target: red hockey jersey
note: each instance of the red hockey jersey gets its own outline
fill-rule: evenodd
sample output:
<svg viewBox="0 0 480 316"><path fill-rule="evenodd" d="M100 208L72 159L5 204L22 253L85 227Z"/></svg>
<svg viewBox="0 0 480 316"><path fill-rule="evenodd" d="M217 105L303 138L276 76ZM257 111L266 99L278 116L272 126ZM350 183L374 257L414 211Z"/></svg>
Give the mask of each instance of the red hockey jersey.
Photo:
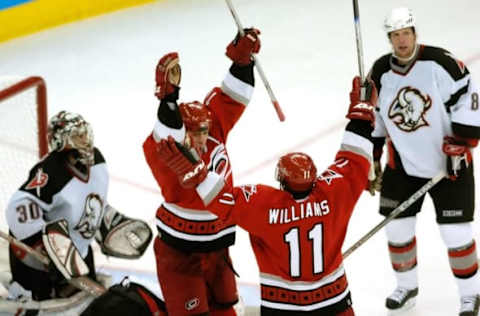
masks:
<svg viewBox="0 0 480 316"><path fill-rule="evenodd" d="M319 311L321 315L336 315L335 311L351 304L348 285L342 263L341 248L345 238L348 223L356 202L366 186L371 158L372 143L360 135L347 131L342 144L342 149L337 153L335 162L318 177L310 195L302 200L295 200L289 192L264 185L246 185L233 188L227 186L209 206L212 211L222 217L234 222L249 232L251 243L261 275L262 308L291 311Z"/></svg>
<svg viewBox="0 0 480 316"><path fill-rule="evenodd" d="M165 202L157 209L156 222L160 237L167 243L179 249L191 252L201 252L212 251L224 248L233 244L235 239L235 226L231 220L222 220L205 208L202 199L206 198L194 189L186 189L181 186L175 174L157 157L155 138L152 133L147 138L143 145L145 157L161 190ZM203 153L201 157L209 171L213 171L221 176L227 183L232 184L232 178L230 162L225 146L229 133L242 114L250 98L253 87L236 78L229 73L223 83L222 88L214 88L204 101L212 113L212 124L207 143L207 151ZM179 132L162 124L158 119L153 132L165 139L168 134L176 137L179 142L183 141L183 136L179 136Z"/></svg>

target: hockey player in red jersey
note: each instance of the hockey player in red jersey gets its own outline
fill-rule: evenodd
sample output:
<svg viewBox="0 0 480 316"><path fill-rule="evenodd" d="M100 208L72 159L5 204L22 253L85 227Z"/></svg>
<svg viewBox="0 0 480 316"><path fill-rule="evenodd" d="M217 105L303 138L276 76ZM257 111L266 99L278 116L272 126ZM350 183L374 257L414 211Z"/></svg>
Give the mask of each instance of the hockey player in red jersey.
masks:
<svg viewBox="0 0 480 316"><path fill-rule="evenodd" d="M367 184L373 146L370 135L373 128L376 90L371 82L367 84L367 101L360 101L360 78L356 77L353 82L353 88L350 95L351 101L347 116L350 120L347 126L341 146L335 158L335 162L324 171L318 174L312 159L304 153L289 153L279 159L276 171L276 178L280 183L280 190L263 184L232 187L227 183L214 200L206 194L209 209L228 222L234 222L249 232L252 246L260 272L261 294L261 314L280 316L304 315L347 316L354 315L350 293L344 268L341 250L350 217L357 201ZM177 157L178 161L186 159L175 146L173 138L160 141L158 151L165 157ZM218 192L217 182L218 176L210 171L196 189L202 192ZM179 170L176 175L182 177L185 173Z"/></svg>
<svg viewBox="0 0 480 316"><path fill-rule="evenodd" d="M158 209L156 215L156 222L159 233L154 244L158 277L169 315L236 315L233 306L238 300L236 283L227 248L235 242L235 226L232 220L224 221L209 211L202 202L206 193L195 188L205 175L207 170L219 175L218 184L219 190L224 180L231 185L232 179L230 162L225 146L229 133L244 112L253 92L254 82L252 53L257 53L260 48L259 31L255 29L245 29L245 36L237 36L227 47L226 54L233 62L221 86L213 89L206 97L203 103L197 101L177 104L181 72L177 53L168 53L160 59L156 71L157 90L155 94L160 101L154 130L147 138L143 146L146 160L161 190L165 200ZM183 150L197 159L198 163L193 166L185 164L173 157L162 156L158 151L158 142L168 137L174 139ZM178 178L171 168L184 172L183 176Z"/></svg>

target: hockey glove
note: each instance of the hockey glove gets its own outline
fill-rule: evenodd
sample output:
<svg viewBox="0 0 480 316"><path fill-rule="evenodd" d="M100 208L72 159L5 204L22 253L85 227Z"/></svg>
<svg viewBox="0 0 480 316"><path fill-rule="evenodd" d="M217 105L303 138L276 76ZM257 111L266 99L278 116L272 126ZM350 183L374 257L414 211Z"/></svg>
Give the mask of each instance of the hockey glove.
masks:
<svg viewBox="0 0 480 316"><path fill-rule="evenodd" d="M173 137L169 136L167 140L163 139L157 144L157 152L161 160L176 174L181 185L186 188L195 188L198 184L204 180L208 172L204 162L202 160L194 161L193 156L187 157L186 149L178 143L176 143Z"/></svg>
<svg viewBox="0 0 480 316"><path fill-rule="evenodd" d="M381 166L380 161L374 161L373 165L373 169L374 173L372 176L373 180L372 178L371 180L369 176L368 186L368 190L373 197L375 194L375 192L379 192L381 191L382 183L383 172Z"/></svg>
<svg viewBox="0 0 480 316"><path fill-rule="evenodd" d="M353 79L352 90L350 93L350 104L348 112L346 116L349 119L355 119L369 121L373 127L375 122L375 117L374 113L377 100L377 91L374 84L372 80L368 79L362 87L360 76L357 76Z"/></svg>
<svg viewBox="0 0 480 316"><path fill-rule="evenodd" d="M153 235L151 230L147 223L141 220L130 218L122 214L110 205L107 205L99 229L96 233L95 238L100 245L102 251L105 255L128 259L135 259L141 257L150 243Z"/></svg>
<svg viewBox="0 0 480 316"><path fill-rule="evenodd" d="M470 149L474 147L478 144L478 139L471 139L455 137L445 136L442 149L447 156L447 173L449 177L452 181L456 180L470 165L472 161L472 155Z"/></svg>
<svg viewBox="0 0 480 316"><path fill-rule="evenodd" d="M226 51L226 55L236 64L240 66L245 66L251 63L252 59L251 55L259 52L261 45L258 35L260 35L260 30L253 28L244 29L244 36L242 36L238 33L233 41L227 46Z"/></svg>
<svg viewBox="0 0 480 316"><path fill-rule="evenodd" d="M165 98L165 96L175 92L175 87L179 86L181 79L181 68L179 64L179 60L178 53L172 52L163 56L159 61L156 68L156 72L155 77L156 83L155 96L160 100Z"/></svg>

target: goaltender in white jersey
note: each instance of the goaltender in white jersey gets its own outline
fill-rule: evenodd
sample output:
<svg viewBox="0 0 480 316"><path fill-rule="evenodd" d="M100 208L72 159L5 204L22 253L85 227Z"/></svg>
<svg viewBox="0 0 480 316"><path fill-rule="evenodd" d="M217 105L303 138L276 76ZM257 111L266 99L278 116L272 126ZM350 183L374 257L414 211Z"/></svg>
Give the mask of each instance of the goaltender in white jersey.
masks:
<svg viewBox="0 0 480 316"><path fill-rule="evenodd" d="M15 242L10 245L10 266L12 277L9 293L11 300L22 296L20 307L24 306L25 300L29 298L34 302L28 306L35 306L35 302L57 308L60 302L55 299L70 298L78 292L77 288L90 293L94 290L71 281L78 277L89 277L84 281L97 288L95 267L91 244L94 239L99 243L104 254L123 258L134 259L142 256L152 237L151 230L146 222L126 217L107 203L109 176L105 161L101 153L93 144L93 133L88 123L78 114L61 111L50 119L48 130L50 152L32 168L26 181L11 197L6 212L6 216L10 235L16 240L44 254L51 263L47 264L39 260L31 251L26 251ZM39 310L30 310L26 315L35 315ZM5 304L0 304L0 311Z"/></svg>

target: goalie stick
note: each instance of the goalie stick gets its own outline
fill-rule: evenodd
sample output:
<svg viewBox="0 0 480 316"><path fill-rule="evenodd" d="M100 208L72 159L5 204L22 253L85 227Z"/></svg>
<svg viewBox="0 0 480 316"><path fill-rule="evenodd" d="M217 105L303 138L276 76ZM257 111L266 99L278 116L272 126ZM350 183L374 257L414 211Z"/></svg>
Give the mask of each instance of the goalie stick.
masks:
<svg viewBox="0 0 480 316"><path fill-rule="evenodd" d="M272 103L276 111L279 120L283 122L285 120L285 116L275 96L265 75L262 67L256 55L252 53L252 57L255 63L255 66L261 78L268 93ZM231 0L225 0L228 6L233 18L236 23L239 32L241 36L244 36L243 26L242 25L234 7Z"/></svg>
<svg viewBox="0 0 480 316"><path fill-rule="evenodd" d="M85 276L81 276L73 278L67 279L68 282L80 290L84 291L94 296L99 296L105 292L106 288L102 285L95 281ZM50 264L50 259L46 256L22 242L9 235L2 231L0 231L0 237L6 240L10 243L20 248L28 253L33 255L36 259L45 264L48 265Z"/></svg>
<svg viewBox="0 0 480 316"><path fill-rule="evenodd" d="M446 176L445 172L441 172L430 180L406 200L403 202L396 208L383 220L360 239L343 253L343 259L347 258L349 255L363 244L382 228L410 206L426 193Z"/></svg>

